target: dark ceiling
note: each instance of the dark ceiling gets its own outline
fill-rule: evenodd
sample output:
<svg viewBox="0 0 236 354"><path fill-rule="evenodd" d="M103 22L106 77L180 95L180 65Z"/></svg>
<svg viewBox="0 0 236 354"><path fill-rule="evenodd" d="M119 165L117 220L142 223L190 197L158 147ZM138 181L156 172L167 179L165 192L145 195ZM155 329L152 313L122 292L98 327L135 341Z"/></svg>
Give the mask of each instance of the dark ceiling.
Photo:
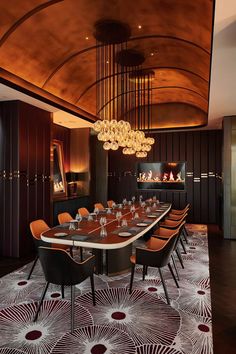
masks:
<svg viewBox="0 0 236 354"><path fill-rule="evenodd" d="M93 35L94 31L94 25L98 20L107 19L119 20L128 24L131 29L131 36L127 47L143 52L145 56L144 67L155 71L155 79L153 83L153 104L155 115L153 122L153 129L202 126L207 124L212 27L214 2L210 0L104 0L59 0L55 1L35 0L11 0L10 4L4 0L0 0L0 76L5 80L9 81L63 106L68 110L91 120L95 119L96 105L96 41Z"/></svg>

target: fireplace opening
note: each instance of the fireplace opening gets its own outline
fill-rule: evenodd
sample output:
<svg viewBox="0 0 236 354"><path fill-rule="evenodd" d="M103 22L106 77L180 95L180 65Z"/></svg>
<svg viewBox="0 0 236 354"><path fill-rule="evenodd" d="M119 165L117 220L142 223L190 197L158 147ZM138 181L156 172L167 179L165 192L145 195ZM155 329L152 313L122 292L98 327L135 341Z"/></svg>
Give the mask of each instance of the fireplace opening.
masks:
<svg viewBox="0 0 236 354"><path fill-rule="evenodd" d="M181 190L185 190L185 162L157 162L155 163L139 163L137 166L137 181L138 189L164 189Z"/></svg>

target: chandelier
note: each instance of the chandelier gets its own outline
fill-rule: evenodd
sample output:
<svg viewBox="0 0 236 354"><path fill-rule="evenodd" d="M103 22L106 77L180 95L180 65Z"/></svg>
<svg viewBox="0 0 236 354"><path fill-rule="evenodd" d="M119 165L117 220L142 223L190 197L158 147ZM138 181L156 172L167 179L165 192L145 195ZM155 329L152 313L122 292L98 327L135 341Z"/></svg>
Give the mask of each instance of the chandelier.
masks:
<svg viewBox="0 0 236 354"><path fill-rule="evenodd" d="M116 150L121 146L123 154L136 154L136 157L146 157L155 141L150 137L146 137L144 130L150 130L151 104L151 82L154 76L154 72L141 70L141 65L145 59L142 53L132 49L127 49L127 41L131 34L129 26L119 21L108 20L104 21L100 21L95 24L95 31L94 35L97 41L96 52L96 59L97 106L96 113L99 118L94 124L93 128L98 134L98 140L102 141L104 150Z"/></svg>

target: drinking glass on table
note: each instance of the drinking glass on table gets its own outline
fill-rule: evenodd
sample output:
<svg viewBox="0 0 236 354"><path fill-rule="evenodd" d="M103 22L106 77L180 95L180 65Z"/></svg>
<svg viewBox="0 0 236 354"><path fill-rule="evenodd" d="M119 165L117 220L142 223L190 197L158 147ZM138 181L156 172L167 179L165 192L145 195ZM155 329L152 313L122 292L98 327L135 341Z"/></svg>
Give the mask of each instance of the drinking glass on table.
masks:
<svg viewBox="0 0 236 354"><path fill-rule="evenodd" d="M139 219L139 215L138 212L135 212L134 217L134 219Z"/></svg>
<svg viewBox="0 0 236 354"><path fill-rule="evenodd" d="M125 197L122 202L124 209L127 203L127 199Z"/></svg>
<svg viewBox="0 0 236 354"><path fill-rule="evenodd" d="M135 196L131 196L133 197L131 198L133 205L135 202Z"/></svg>
<svg viewBox="0 0 236 354"><path fill-rule="evenodd" d="M116 205L113 201L112 206L113 212L116 207Z"/></svg>
<svg viewBox="0 0 236 354"><path fill-rule="evenodd" d="M135 207L133 204L130 209L130 211L132 214L132 219L134 219Z"/></svg>
<svg viewBox="0 0 236 354"><path fill-rule="evenodd" d="M77 221L77 228L79 231L79 227L81 220L82 222L82 217L80 213L77 213L75 218Z"/></svg>
<svg viewBox="0 0 236 354"><path fill-rule="evenodd" d="M146 212L145 211L145 209L146 203L144 202L143 201L141 205L142 209L142 213Z"/></svg>
<svg viewBox="0 0 236 354"><path fill-rule="evenodd" d="M100 236L106 236L107 234L107 233L104 226L106 223L107 222L106 217L101 217L99 222L100 222L101 227Z"/></svg>
<svg viewBox="0 0 236 354"><path fill-rule="evenodd" d="M116 218L118 221L118 226L116 227L120 227L120 221L122 217L122 213L119 211L118 210L116 214Z"/></svg>
<svg viewBox="0 0 236 354"><path fill-rule="evenodd" d="M99 210L96 206L94 209L94 212L96 216L95 220L97 223L98 219L97 216L99 212Z"/></svg>
<svg viewBox="0 0 236 354"><path fill-rule="evenodd" d="M126 227L128 225L127 220L128 219L122 219L121 222L121 227Z"/></svg>

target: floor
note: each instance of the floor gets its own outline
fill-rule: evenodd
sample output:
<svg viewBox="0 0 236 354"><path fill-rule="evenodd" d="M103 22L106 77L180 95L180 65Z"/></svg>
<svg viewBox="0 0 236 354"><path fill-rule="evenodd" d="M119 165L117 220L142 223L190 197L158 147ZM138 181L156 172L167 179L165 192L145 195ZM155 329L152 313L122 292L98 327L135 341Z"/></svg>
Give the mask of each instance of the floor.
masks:
<svg viewBox="0 0 236 354"><path fill-rule="evenodd" d="M211 290L212 306L213 328L213 340L214 354L236 354L236 241L224 240L221 231L214 225L209 225L208 228L209 255L210 265L210 276Z"/></svg>
<svg viewBox="0 0 236 354"><path fill-rule="evenodd" d="M210 266L211 292L212 305L213 327L213 332L214 354L235 354L236 350L236 297L236 242L223 239L222 234L216 225L208 225ZM3 258L0 259L0 277L20 267L32 259L32 257L21 260L15 260Z"/></svg>

